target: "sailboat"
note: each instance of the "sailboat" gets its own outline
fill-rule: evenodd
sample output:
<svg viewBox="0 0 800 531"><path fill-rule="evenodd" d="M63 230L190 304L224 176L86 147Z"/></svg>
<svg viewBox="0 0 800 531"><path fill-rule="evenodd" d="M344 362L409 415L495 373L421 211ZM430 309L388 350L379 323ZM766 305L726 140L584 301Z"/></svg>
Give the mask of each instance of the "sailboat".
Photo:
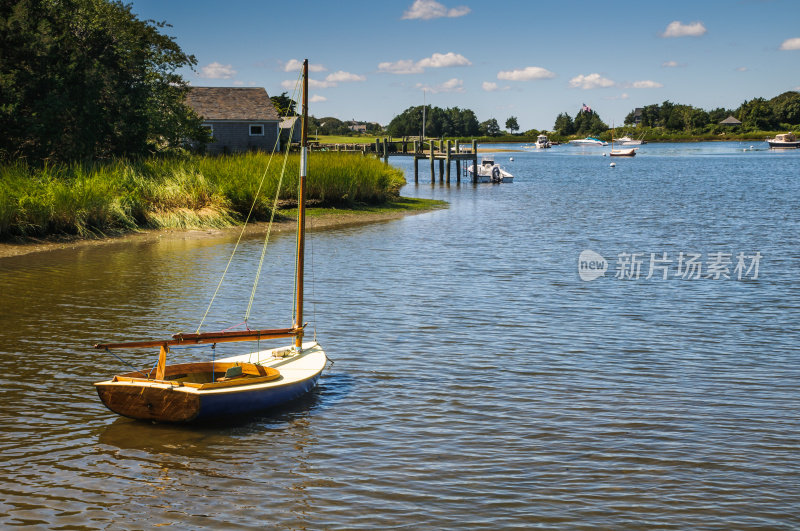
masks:
<svg viewBox="0 0 800 531"><path fill-rule="evenodd" d="M620 149L614 150L614 128L612 123L611 149L609 155L613 157L614 156L623 157L632 157L636 155L636 148Z"/></svg>
<svg viewBox="0 0 800 531"><path fill-rule="evenodd" d="M150 421L177 423L199 422L248 415L285 404L304 395L314 388L327 362L326 354L317 342L304 342L303 305L303 274L304 264L306 171L308 151L307 130L308 108L308 59L303 64L302 135L299 183L294 317L292 326L284 328L214 332L178 333L168 339L96 344L97 349L159 348L158 360L153 368L131 371L94 384L101 400L113 412L131 418ZM291 345L264 350L254 350L241 355L193 363L167 364L170 347L209 344L213 348L216 344L232 342L256 342L278 338L292 338Z"/></svg>

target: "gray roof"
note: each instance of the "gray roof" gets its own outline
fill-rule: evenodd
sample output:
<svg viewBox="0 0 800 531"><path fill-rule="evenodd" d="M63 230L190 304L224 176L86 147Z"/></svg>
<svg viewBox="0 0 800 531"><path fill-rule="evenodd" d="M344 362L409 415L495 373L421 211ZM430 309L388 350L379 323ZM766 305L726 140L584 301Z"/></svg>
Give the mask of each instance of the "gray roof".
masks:
<svg viewBox="0 0 800 531"><path fill-rule="evenodd" d="M280 128L287 129L291 129L295 124L299 117L295 116L291 117L285 117L281 119ZM299 123L296 127L300 127Z"/></svg>
<svg viewBox="0 0 800 531"><path fill-rule="evenodd" d="M214 87L191 87L187 97L187 103L203 118L207 120L276 121L281 120L264 88Z"/></svg>
<svg viewBox="0 0 800 531"><path fill-rule="evenodd" d="M720 124L731 125L740 125L743 123L731 115L729 117L721 121Z"/></svg>

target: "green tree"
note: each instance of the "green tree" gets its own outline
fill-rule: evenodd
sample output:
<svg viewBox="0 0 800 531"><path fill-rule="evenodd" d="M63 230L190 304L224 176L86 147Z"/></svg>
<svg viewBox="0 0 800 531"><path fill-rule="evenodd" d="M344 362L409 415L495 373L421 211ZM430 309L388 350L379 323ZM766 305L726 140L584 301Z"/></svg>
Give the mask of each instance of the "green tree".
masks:
<svg viewBox="0 0 800 531"><path fill-rule="evenodd" d="M187 140L208 141L208 133L201 128L201 121L185 102L188 85L176 70L197 64L195 58L184 53L172 38L160 33L167 24L139 20L131 11L131 6L108 0L7 0L0 4L0 157L8 159L23 157L32 161L85 159L140 154L181 146Z"/></svg>
<svg viewBox="0 0 800 531"><path fill-rule="evenodd" d="M473 111L456 107L445 109L429 106L425 110L425 135L429 137L446 136L474 136L479 134L479 123ZM415 106L407 109L399 115L395 116L387 127L388 133L392 136L416 136L422 133L423 106Z"/></svg>
<svg viewBox="0 0 800 531"><path fill-rule="evenodd" d="M771 105L763 98L754 98L753 100L745 101L737 110L738 119L742 122L743 127L758 130L769 130L774 128L777 123Z"/></svg>
<svg viewBox="0 0 800 531"><path fill-rule="evenodd" d="M555 132L560 135L565 136L571 135L575 133L575 127L574 123L572 119L568 113L560 113L555 120L554 129Z"/></svg>
<svg viewBox="0 0 800 531"><path fill-rule="evenodd" d="M769 100L774 115L777 122L790 125L800 125L800 92L796 91L789 91Z"/></svg>
<svg viewBox="0 0 800 531"><path fill-rule="evenodd" d="M497 136L500 134L501 130L498 123L496 119L492 118L492 119L485 121L480 124L480 131L482 135L487 136Z"/></svg>
<svg viewBox="0 0 800 531"><path fill-rule="evenodd" d="M513 134L520 129L517 119L515 116L511 116L506 120L505 125L506 129L510 131Z"/></svg>
<svg viewBox="0 0 800 531"><path fill-rule="evenodd" d="M592 111L584 111L579 111L574 120L575 133L581 135L599 135L608 130L609 129L608 125L604 123L596 112Z"/></svg>
<svg viewBox="0 0 800 531"><path fill-rule="evenodd" d="M280 116L297 116L296 107L296 102L288 96L287 91L278 96L272 96L270 99L279 115Z"/></svg>

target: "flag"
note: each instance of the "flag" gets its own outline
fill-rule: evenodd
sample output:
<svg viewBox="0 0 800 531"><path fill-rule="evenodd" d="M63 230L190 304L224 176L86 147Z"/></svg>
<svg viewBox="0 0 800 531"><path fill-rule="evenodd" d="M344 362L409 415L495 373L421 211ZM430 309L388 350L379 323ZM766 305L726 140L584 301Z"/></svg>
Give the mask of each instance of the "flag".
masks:
<svg viewBox="0 0 800 531"><path fill-rule="evenodd" d="M584 103L583 105L582 103L582 108L581 110L585 112L592 112L592 109Z"/></svg>

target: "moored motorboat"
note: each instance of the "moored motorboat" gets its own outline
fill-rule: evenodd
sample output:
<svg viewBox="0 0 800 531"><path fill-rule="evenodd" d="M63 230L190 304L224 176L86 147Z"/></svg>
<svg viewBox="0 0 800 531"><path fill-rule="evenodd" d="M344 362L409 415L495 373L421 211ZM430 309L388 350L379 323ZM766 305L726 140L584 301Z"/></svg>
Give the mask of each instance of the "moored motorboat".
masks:
<svg viewBox="0 0 800 531"><path fill-rule="evenodd" d="M616 142L620 145L627 146L641 145L647 143L642 139L644 138L634 139L628 136L624 136L619 138Z"/></svg>
<svg viewBox="0 0 800 531"><path fill-rule="evenodd" d="M483 157L476 171L473 165L468 166L466 169L468 175L470 175L474 183L509 183L513 182L513 175L499 165L495 163L494 158L490 157Z"/></svg>
<svg viewBox="0 0 800 531"><path fill-rule="evenodd" d="M587 137L583 139L570 140L569 143L571 144L587 146L604 146L608 145L608 143L596 138L592 137Z"/></svg>
<svg viewBox="0 0 800 531"><path fill-rule="evenodd" d="M774 138L766 140L770 147L770 148L781 149L789 149L800 148L800 142L793 133L789 132L790 133L780 134L776 135Z"/></svg>
<svg viewBox="0 0 800 531"><path fill-rule="evenodd" d="M535 143L536 148L542 149L546 148L550 148L552 144L551 143L548 138L546 134L540 134L537 138L536 145Z"/></svg>

